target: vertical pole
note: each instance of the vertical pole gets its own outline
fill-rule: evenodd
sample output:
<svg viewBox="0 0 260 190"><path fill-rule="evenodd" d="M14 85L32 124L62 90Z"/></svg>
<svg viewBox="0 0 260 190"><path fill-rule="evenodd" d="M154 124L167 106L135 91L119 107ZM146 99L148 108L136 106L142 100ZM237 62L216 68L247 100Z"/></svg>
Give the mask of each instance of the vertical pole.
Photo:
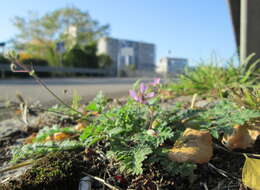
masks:
<svg viewBox="0 0 260 190"><path fill-rule="evenodd" d="M240 62L243 63L247 57L247 43L248 45L247 37L248 27L247 29L248 21L248 0L241 0L241 9L240 24L240 48Z"/></svg>

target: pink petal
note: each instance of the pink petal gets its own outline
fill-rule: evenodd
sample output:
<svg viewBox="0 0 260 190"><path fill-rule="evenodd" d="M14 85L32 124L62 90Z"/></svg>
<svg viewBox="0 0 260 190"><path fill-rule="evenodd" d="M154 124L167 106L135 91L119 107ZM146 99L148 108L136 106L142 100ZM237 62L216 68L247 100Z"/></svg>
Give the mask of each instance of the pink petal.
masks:
<svg viewBox="0 0 260 190"><path fill-rule="evenodd" d="M129 94L131 97L137 101L138 101L138 97L136 92L133 90L129 90Z"/></svg>
<svg viewBox="0 0 260 190"><path fill-rule="evenodd" d="M156 78L155 77L154 82L156 85L159 84L161 79L160 78Z"/></svg>
<svg viewBox="0 0 260 190"><path fill-rule="evenodd" d="M155 93L153 92L146 94L145 98L146 97L147 98L151 98L155 96Z"/></svg>
<svg viewBox="0 0 260 190"><path fill-rule="evenodd" d="M150 83L150 85L155 86L159 84L160 84L160 80L162 79L158 78L155 78L153 82Z"/></svg>
<svg viewBox="0 0 260 190"><path fill-rule="evenodd" d="M146 84L142 83L140 85L140 90L141 94L144 94L148 87L144 85Z"/></svg>

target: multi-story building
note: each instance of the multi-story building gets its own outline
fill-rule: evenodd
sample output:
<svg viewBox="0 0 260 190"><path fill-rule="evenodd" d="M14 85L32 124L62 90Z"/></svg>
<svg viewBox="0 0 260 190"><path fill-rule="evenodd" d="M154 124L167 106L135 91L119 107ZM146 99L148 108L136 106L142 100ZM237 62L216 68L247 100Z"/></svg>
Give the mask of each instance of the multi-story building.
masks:
<svg viewBox="0 0 260 190"><path fill-rule="evenodd" d="M178 58L168 57L165 57L161 58L157 67L156 71L161 74L167 74L174 75L179 74L184 72L184 69L187 65L188 67L188 60L184 58Z"/></svg>
<svg viewBox="0 0 260 190"><path fill-rule="evenodd" d="M141 42L126 40L112 38L108 37L104 37L104 38L99 39L97 48L98 50L98 54L106 54L108 55L112 58L113 62L112 68L115 72L127 69L128 68L133 68L137 70L146 70L154 71L155 67L155 58L156 60L155 51L155 45L150 43Z"/></svg>

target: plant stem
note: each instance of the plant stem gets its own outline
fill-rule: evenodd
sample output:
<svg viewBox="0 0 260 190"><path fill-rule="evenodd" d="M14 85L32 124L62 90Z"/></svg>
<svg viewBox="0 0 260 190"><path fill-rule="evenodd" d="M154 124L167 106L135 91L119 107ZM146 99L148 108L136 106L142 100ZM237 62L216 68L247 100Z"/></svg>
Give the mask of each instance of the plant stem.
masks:
<svg viewBox="0 0 260 190"><path fill-rule="evenodd" d="M62 104L68 108L81 115L82 116L83 114L72 107L66 103L60 98L50 89L49 88L44 81L37 76L34 70L30 70L28 67L23 64L16 61L12 63L14 63L14 64L19 66L26 71L29 71L29 74L31 76L42 86L54 97Z"/></svg>

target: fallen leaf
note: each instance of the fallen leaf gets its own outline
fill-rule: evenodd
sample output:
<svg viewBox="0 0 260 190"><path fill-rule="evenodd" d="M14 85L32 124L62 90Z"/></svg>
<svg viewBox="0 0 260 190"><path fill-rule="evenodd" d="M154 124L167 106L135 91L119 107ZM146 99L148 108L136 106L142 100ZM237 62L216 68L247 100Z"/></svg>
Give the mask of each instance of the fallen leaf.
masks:
<svg viewBox="0 0 260 190"><path fill-rule="evenodd" d="M37 133L32 133L31 135L24 140L24 144L29 144L33 143L33 141L36 137Z"/></svg>
<svg viewBox="0 0 260 190"><path fill-rule="evenodd" d="M53 137L54 141L62 141L71 137L71 135L63 132L56 132L58 133L54 133Z"/></svg>
<svg viewBox="0 0 260 190"><path fill-rule="evenodd" d="M161 90L160 95L161 93L162 98L167 99L173 98L174 96L173 92L172 92L168 90Z"/></svg>
<svg viewBox="0 0 260 190"><path fill-rule="evenodd" d="M100 115L99 114L99 113L95 111L94 111L90 113L93 115L96 116Z"/></svg>
<svg viewBox="0 0 260 190"><path fill-rule="evenodd" d="M212 139L211 135L210 135L209 131L203 130L197 130L189 128L187 128L184 132L182 136L175 144L173 148L170 150L169 154L169 158L174 161L179 162L184 162L203 163L207 163L211 158L213 154Z"/></svg>
<svg viewBox="0 0 260 190"><path fill-rule="evenodd" d="M238 125L237 124L234 128L233 133L230 135L225 135L222 141L223 144L228 148L232 150L233 149L244 149L248 148L253 147L254 144L258 136L259 134L260 136L260 131L259 127L254 126L250 127Z"/></svg>
<svg viewBox="0 0 260 190"><path fill-rule="evenodd" d="M59 132L55 133L51 136L46 137L45 142L50 141L62 141L67 139L71 137L71 134L69 134L62 132Z"/></svg>

